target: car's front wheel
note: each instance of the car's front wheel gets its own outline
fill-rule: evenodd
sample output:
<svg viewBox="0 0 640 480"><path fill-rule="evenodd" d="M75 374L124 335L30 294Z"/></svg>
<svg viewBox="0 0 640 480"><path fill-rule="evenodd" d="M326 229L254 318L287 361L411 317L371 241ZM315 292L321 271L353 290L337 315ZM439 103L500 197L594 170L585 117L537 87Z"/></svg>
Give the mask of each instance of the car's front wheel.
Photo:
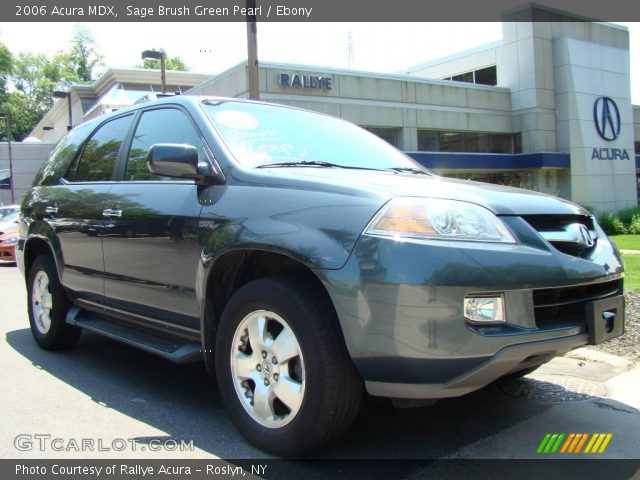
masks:
<svg viewBox="0 0 640 480"><path fill-rule="evenodd" d="M283 456L298 456L323 447L335 440L349 428L357 413L361 399L362 385L346 350L335 314L325 298L310 287L281 278L264 278L249 283L236 292L225 309L218 328L216 346L216 371L221 396L235 425L248 440L261 449Z"/></svg>
<svg viewBox="0 0 640 480"><path fill-rule="evenodd" d="M28 283L28 311L32 335L40 347L50 350L57 350L69 348L76 344L81 334L80 328L67 324L65 318L71 305L66 293L59 281L56 269L50 257L44 256L39 256L34 261L29 272Z"/></svg>

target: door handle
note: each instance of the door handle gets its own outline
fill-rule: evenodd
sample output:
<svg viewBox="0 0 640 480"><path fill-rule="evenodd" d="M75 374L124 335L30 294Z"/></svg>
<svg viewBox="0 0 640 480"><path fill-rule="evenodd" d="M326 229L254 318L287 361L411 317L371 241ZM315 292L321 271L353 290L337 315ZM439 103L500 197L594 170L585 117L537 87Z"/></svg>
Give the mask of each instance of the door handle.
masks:
<svg viewBox="0 0 640 480"><path fill-rule="evenodd" d="M48 206L45 208L45 212L53 214L58 213L58 207L56 206Z"/></svg>
<svg viewBox="0 0 640 480"><path fill-rule="evenodd" d="M118 209L104 209L102 213L104 215L102 216L111 217L121 217L122 215L122 210Z"/></svg>

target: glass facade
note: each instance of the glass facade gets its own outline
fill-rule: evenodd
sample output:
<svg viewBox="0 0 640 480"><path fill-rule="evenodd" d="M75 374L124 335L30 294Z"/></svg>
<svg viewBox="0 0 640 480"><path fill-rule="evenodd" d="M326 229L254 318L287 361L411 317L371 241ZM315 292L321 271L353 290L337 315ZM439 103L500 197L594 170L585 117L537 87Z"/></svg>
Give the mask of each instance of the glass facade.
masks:
<svg viewBox="0 0 640 480"><path fill-rule="evenodd" d="M529 190L538 190L537 177L535 171L521 170L516 170L512 171L486 172L443 172L442 175L448 177L494 184L521 188Z"/></svg>
<svg viewBox="0 0 640 480"><path fill-rule="evenodd" d="M497 69L495 65L462 73L449 77L443 78L445 80L493 86L497 85Z"/></svg>
<svg viewBox="0 0 640 480"><path fill-rule="evenodd" d="M418 151L435 152L502 153L522 153L522 147L521 134L501 133L467 132L423 130L418 130Z"/></svg>
<svg viewBox="0 0 640 480"><path fill-rule="evenodd" d="M395 147L399 148L399 136L400 128L370 127L362 127Z"/></svg>

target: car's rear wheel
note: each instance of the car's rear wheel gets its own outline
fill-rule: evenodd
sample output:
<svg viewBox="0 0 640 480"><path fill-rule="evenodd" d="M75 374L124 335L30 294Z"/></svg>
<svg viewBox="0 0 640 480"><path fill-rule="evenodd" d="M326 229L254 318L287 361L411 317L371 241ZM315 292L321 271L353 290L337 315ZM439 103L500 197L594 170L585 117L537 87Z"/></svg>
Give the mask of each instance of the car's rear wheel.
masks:
<svg viewBox="0 0 640 480"><path fill-rule="evenodd" d="M69 348L76 344L81 334L81 329L66 323L65 318L71 305L66 293L59 281L56 269L51 259L46 256L40 256L35 259L29 272L28 283L28 312L32 334L39 346L45 349L56 350Z"/></svg>
<svg viewBox="0 0 640 480"><path fill-rule="evenodd" d="M347 353L335 314L325 299L311 288L280 278L266 278L251 282L241 288L230 300L221 318L216 340L216 372L221 396L235 425L250 442L262 449L282 456L298 456L323 447L335 440L349 428L357 414L361 398L362 384Z"/></svg>

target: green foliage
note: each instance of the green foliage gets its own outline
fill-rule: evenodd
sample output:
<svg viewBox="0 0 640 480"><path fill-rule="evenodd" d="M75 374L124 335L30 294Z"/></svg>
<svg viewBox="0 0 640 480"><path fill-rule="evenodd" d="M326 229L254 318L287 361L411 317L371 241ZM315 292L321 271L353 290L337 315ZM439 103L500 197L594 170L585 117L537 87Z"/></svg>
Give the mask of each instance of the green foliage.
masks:
<svg viewBox="0 0 640 480"><path fill-rule="evenodd" d="M640 234L640 213L636 213L634 214L633 214L629 223L628 224L627 229L627 233L632 234Z"/></svg>
<svg viewBox="0 0 640 480"><path fill-rule="evenodd" d="M101 57L97 51L94 39L84 26L76 26L69 49L50 58L42 54L28 52L14 55L2 44L0 44L0 111L9 112L11 119L10 135L12 140L23 140L37 123L53 105L53 92L57 90L67 90L71 85L93 81L94 70L101 64ZM6 130L0 127L0 141L6 141Z"/></svg>
<svg viewBox="0 0 640 480"><path fill-rule="evenodd" d="M627 233L627 228L619 218L615 215L611 213L603 213L598 220L599 224L608 235L621 235Z"/></svg>
<svg viewBox="0 0 640 480"><path fill-rule="evenodd" d="M102 56L99 52L95 44L95 40L91 33L82 25L77 25L74 30L74 34L71 41L71 45L68 51L58 53L54 58L54 63L59 64L60 73L64 76L65 80L75 83L91 83L94 79L94 72L96 68L102 65Z"/></svg>
<svg viewBox="0 0 640 480"><path fill-rule="evenodd" d="M13 56L6 46L0 42L0 102L4 102L6 100L7 92L7 87L6 89L7 82L13 70Z"/></svg>
<svg viewBox="0 0 640 480"><path fill-rule="evenodd" d="M171 57L167 55L165 59L165 70L184 71L189 71L189 67L177 56ZM135 65L137 68L152 69L160 69L160 60L154 59L145 59L142 64ZM159 52L164 52L164 49L158 49Z"/></svg>

